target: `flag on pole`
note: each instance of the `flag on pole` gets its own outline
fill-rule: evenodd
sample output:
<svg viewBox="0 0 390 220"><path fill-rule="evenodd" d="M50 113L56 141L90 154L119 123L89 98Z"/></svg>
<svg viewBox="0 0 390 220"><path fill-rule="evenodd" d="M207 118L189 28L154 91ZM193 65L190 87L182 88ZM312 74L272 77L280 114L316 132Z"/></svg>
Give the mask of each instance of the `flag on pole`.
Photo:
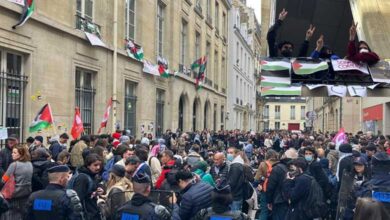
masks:
<svg viewBox="0 0 390 220"><path fill-rule="evenodd" d="M48 128L53 122L53 118L51 109L49 104L45 104L40 110L32 122L29 128L29 132L36 132L40 130Z"/></svg>
<svg viewBox="0 0 390 220"><path fill-rule="evenodd" d="M23 10L19 21L16 25L12 26L13 29L17 29L15 28L22 26L32 15L35 9L35 1L33 0L25 0Z"/></svg>
<svg viewBox="0 0 390 220"><path fill-rule="evenodd" d="M75 114L73 124L71 130L71 134L74 140L75 139L76 139L80 137L80 136L84 130L79 107L76 107L75 110Z"/></svg>
<svg viewBox="0 0 390 220"><path fill-rule="evenodd" d="M98 131L98 135L99 134L101 133L101 129L106 127L107 126L107 122L109 118L110 112L112 105L112 98L110 98L107 104L106 110L104 114L103 119L100 125L100 127Z"/></svg>
<svg viewBox="0 0 390 220"><path fill-rule="evenodd" d="M346 135L345 132L344 128L340 128L338 132L332 140L333 144L334 142L336 146L336 149L339 149L339 146L344 143L348 143L348 140Z"/></svg>
<svg viewBox="0 0 390 220"><path fill-rule="evenodd" d="M197 89L200 89L205 78L205 73L207 65L207 58L205 55L197 60L191 65L191 68L194 72L197 68L198 70L198 72L196 77L195 82Z"/></svg>

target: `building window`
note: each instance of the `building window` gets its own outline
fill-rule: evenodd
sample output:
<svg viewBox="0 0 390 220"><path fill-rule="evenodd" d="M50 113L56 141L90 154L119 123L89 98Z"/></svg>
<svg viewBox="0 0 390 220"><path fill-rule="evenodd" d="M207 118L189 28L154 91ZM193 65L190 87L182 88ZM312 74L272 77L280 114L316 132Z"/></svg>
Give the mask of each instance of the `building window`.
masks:
<svg viewBox="0 0 390 220"><path fill-rule="evenodd" d="M280 122L275 122L275 130L280 130Z"/></svg>
<svg viewBox="0 0 390 220"><path fill-rule="evenodd" d="M207 10L206 8L207 12L207 19L211 21L211 3L212 1L211 0L207 0Z"/></svg>
<svg viewBox="0 0 390 220"><path fill-rule="evenodd" d="M186 65L187 49L187 44L188 46L187 40L188 42L187 35L188 25L186 21L184 20L182 20L181 33L181 38L180 55L180 63L184 65Z"/></svg>
<svg viewBox="0 0 390 220"><path fill-rule="evenodd" d="M165 18L165 6L162 2L158 2L157 17L157 52L158 56L163 57L163 44L164 36Z"/></svg>
<svg viewBox="0 0 390 220"><path fill-rule="evenodd" d="M218 77L219 75L218 70L219 72L218 66L219 68L218 59L218 53L219 52L215 51L214 56L214 83L217 84L218 84Z"/></svg>
<svg viewBox="0 0 390 220"><path fill-rule="evenodd" d="M136 93L137 83L125 80L125 100L124 111L125 115L124 120L125 118L124 127L125 129L130 131L132 135L136 135L136 107L137 97Z"/></svg>
<svg viewBox="0 0 390 220"><path fill-rule="evenodd" d="M226 89L226 73L227 75L226 70L226 61L225 57L222 57L221 70L221 80L222 82L221 87L222 89Z"/></svg>
<svg viewBox="0 0 390 220"><path fill-rule="evenodd" d="M157 89L156 94L156 122L155 126L156 130L156 135L157 137L161 137L163 133L164 125L164 114L165 96L165 91L160 89Z"/></svg>
<svg viewBox="0 0 390 220"><path fill-rule="evenodd" d="M295 120L296 116L295 118L295 106L290 106L290 118L291 120Z"/></svg>
<svg viewBox="0 0 390 220"><path fill-rule="evenodd" d="M280 119L280 105L276 105L275 108L275 119Z"/></svg>
<svg viewBox="0 0 390 220"><path fill-rule="evenodd" d="M227 14L223 13L223 21L221 22L223 22L222 26L222 30L223 36L224 37L226 38L227 34L227 28L226 15Z"/></svg>
<svg viewBox="0 0 390 220"><path fill-rule="evenodd" d="M306 113L305 106L301 106L301 120L305 120Z"/></svg>
<svg viewBox="0 0 390 220"><path fill-rule="evenodd" d="M0 50L0 108L1 106L0 115L0 127L6 127L8 131L8 134L15 134L22 138L22 129L23 123L22 119L24 106L24 88L27 81L27 77L23 73L23 57L20 55Z"/></svg>
<svg viewBox="0 0 390 220"><path fill-rule="evenodd" d="M95 93L94 82L94 77L96 73L92 71L79 68L76 68L76 86L75 91L76 97L75 101L76 101L75 105L80 108L81 117L83 122L84 130L84 134L91 134L95 131L93 130L94 126L94 97Z"/></svg>
<svg viewBox="0 0 390 220"><path fill-rule="evenodd" d="M240 61L239 50L240 52L239 48L239 44L237 41L236 46L236 65L239 66Z"/></svg>
<svg viewBox="0 0 390 220"><path fill-rule="evenodd" d="M264 107L263 118L265 119L269 119L269 105L267 105Z"/></svg>
<svg viewBox="0 0 390 220"><path fill-rule="evenodd" d="M221 124L224 124L225 120L225 115L224 112L225 114L224 106L221 106Z"/></svg>
<svg viewBox="0 0 390 220"><path fill-rule="evenodd" d="M217 106L217 104L214 104L213 120L213 130L216 131L217 129L217 109L218 111Z"/></svg>
<svg viewBox="0 0 390 220"><path fill-rule="evenodd" d="M217 1L215 3L215 25L217 33L218 33L219 25L219 5Z"/></svg>
<svg viewBox="0 0 390 220"><path fill-rule="evenodd" d="M93 4L94 4L93 0L76 0L76 28L82 30L88 30L89 26L88 24L93 24Z"/></svg>
<svg viewBox="0 0 390 220"><path fill-rule="evenodd" d="M207 62L206 74L209 78L210 77L211 80L212 76L212 70L209 68L211 68L211 64L210 59L211 61L211 55L212 51L211 50L211 46L210 42L207 41L206 44L206 56L209 61L210 62Z"/></svg>
<svg viewBox="0 0 390 220"><path fill-rule="evenodd" d="M267 131L269 130L269 121L265 121L267 122L264 122L264 130Z"/></svg>
<svg viewBox="0 0 390 220"><path fill-rule="evenodd" d="M201 36L199 32L196 32L195 37L195 59L193 60L198 59L200 58L200 50Z"/></svg>
<svg viewBox="0 0 390 220"><path fill-rule="evenodd" d="M130 39L134 41L135 37L135 0L126 0L125 13L125 23L126 39Z"/></svg>

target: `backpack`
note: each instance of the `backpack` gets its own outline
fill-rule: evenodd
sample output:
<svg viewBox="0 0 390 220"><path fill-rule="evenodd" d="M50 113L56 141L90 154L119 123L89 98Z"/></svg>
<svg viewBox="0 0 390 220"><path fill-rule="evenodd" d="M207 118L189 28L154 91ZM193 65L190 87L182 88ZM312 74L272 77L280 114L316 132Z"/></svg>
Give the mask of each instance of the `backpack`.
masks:
<svg viewBox="0 0 390 220"><path fill-rule="evenodd" d="M327 206L324 201L324 197L322 189L315 179L307 174L302 174L310 178L311 182L309 192L307 197L305 201L301 203L302 205L301 209L306 216L307 218L311 219L316 218L320 218L325 216L327 212Z"/></svg>
<svg viewBox="0 0 390 220"><path fill-rule="evenodd" d="M254 181L254 177L252 172L252 168L246 165L243 165L244 180L243 187L243 199L246 200L250 199L252 196L254 192L254 189L251 183L252 182Z"/></svg>
<svg viewBox="0 0 390 220"><path fill-rule="evenodd" d="M263 192L267 192L266 191L268 185L269 177L272 171L272 165L269 161L265 161L267 168L266 176L264 180L263 187L262 185L263 189Z"/></svg>
<svg viewBox="0 0 390 220"><path fill-rule="evenodd" d="M89 175L82 173L81 173L76 170L75 172L69 181L68 180L67 187L65 188L70 189L74 189L74 184L77 178L82 175L86 176L88 180L88 188L87 192L88 194L94 191L93 190L94 183L92 179Z"/></svg>

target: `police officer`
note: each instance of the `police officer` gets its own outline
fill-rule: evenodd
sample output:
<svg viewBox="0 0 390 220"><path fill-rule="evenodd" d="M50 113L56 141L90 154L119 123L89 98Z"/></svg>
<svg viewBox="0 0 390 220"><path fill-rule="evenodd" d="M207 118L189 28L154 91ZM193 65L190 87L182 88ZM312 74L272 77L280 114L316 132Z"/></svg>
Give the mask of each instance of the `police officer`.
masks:
<svg viewBox="0 0 390 220"><path fill-rule="evenodd" d="M116 220L127 219L152 220L170 220L171 216L168 210L163 206L155 204L148 198L150 194L151 190L151 180L149 176L141 173L133 176L133 186L135 194L133 195L132 199L127 202L120 208L116 214L115 218Z"/></svg>
<svg viewBox="0 0 390 220"><path fill-rule="evenodd" d="M243 220L251 220L248 216L240 211L231 211L229 207L233 201L233 197L231 193L231 189L226 179L219 179L216 183L215 188L211 194L212 200L212 207L205 209L200 210L195 216L192 220L199 220L220 219Z"/></svg>
<svg viewBox="0 0 390 220"><path fill-rule="evenodd" d="M30 195L27 205L28 210L25 219L32 220L83 220L82 206L76 192L72 190L64 189L68 181L70 169L64 165L61 165L52 167L47 170L48 174L49 181L49 185L43 190L37 191Z"/></svg>

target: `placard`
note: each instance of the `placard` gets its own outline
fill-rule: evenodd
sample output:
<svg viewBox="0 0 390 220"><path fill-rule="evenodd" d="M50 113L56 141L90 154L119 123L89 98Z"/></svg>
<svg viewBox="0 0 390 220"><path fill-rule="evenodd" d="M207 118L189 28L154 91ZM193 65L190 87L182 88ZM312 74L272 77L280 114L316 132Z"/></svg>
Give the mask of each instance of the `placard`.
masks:
<svg viewBox="0 0 390 220"><path fill-rule="evenodd" d="M367 64L358 64L353 62L349 60L341 59L337 59L339 60L332 60L332 64L334 71L358 71L364 74L369 75L368 67Z"/></svg>

